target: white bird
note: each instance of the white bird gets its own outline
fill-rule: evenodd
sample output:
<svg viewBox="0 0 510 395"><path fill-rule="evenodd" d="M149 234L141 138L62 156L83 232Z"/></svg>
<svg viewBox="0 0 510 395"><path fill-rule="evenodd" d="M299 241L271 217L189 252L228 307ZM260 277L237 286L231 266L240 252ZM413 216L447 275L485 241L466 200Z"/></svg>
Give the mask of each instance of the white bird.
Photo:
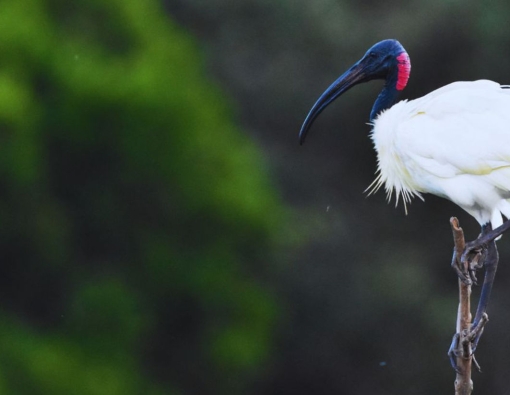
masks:
<svg viewBox="0 0 510 395"><path fill-rule="evenodd" d="M368 189L373 193L384 185L389 199L395 191L397 203L400 196L405 204L414 196L422 198L422 193L430 193L450 200L472 215L482 227L481 237L469 244L470 251L484 249L486 273L482 294L473 325L475 328L486 310L498 260L498 256L494 239L510 227L508 221L498 229L492 230L503 224L503 216L510 218L510 89L493 81L456 82L445 86L415 100L395 102L399 94L406 86L411 68L409 56L401 44L395 40L385 40L376 44L357 62L331 85L320 97L309 112L300 131L300 143L302 144L310 127L319 114L332 102L354 85L374 79L384 79L385 84L374 105L370 117L373 127L371 135L377 153L378 163L377 177ZM453 266L462 280L467 283L474 279L473 268L467 272L458 260Z"/></svg>

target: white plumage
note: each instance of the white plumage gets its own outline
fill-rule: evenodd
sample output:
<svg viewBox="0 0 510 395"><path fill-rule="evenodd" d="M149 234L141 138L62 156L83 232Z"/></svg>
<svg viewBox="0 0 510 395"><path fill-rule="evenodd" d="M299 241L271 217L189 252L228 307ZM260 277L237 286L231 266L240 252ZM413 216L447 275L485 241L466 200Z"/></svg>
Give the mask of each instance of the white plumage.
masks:
<svg viewBox="0 0 510 395"><path fill-rule="evenodd" d="M372 137L378 157L378 176L371 187L373 192L384 185L390 199L392 191L406 203L414 196L421 197L421 193L431 193L451 200L473 216L482 225L491 221L494 228L503 223L502 214L508 218L510 214L510 110L510 90L492 81L482 80L471 82L455 82L434 91L419 99L399 102L379 115L374 122Z"/></svg>

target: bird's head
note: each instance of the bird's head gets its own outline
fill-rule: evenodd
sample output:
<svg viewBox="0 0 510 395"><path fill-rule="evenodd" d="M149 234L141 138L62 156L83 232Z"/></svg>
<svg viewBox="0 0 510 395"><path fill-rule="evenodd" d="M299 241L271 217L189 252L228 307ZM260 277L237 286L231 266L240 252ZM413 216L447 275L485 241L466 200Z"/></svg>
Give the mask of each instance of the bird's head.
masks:
<svg viewBox="0 0 510 395"><path fill-rule="evenodd" d="M299 136L300 144L304 142L306 135L312 124L321 112L331 103L337 98L355 85L361 83L376 79L381 79L386 80L385 89L379 97L375 104L371 114L371 120L383 109L387 108L393 104L397 93L405 88L409 78L411 66L409 56L401 44L397 40L389 39L380 42L371 47L360 60L353 65L332 84L318 99L308 114L302 126Z"/></svg>

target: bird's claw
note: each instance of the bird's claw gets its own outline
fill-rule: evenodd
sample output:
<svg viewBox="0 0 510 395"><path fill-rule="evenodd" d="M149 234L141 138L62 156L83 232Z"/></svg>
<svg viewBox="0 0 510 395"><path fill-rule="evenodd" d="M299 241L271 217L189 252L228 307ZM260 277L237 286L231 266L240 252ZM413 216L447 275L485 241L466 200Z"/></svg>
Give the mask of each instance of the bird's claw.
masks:
<svg viewBox="0 0 510 395"><path fill-rule="evenodd" d="M469 261L465 260L457 255L455 251L454 252L451 265L460 280L465 284L469 286L477 282L475 271L478 266L478 255L474 255ZM471 263L476 262L475 265ZM464 257L464 254L461 256Z"/></svg>
<svg viewBox="0 0 510 395"><path fill-rule="evenodd" d="M452 367L458 374L462 374L462 372L458 365L456 360L459 355L459 343L460 335L459 333L455 333L453 337L452 342L448 351L448 356Z"/></svg>
<svg viewBox="0 0 510 395"><path fill-rule="evenodd" d="M473 276L469 273L469 271L465 269L465 265L463 265L457 257L455 253L454 254L451 265L458 277L463 283L467 285L471 285L474 281L470 278Z"/></svg>
<svg viewBox="0 0 510 395"><path fill-rule="evenodd" d="M481 367L480 366L476 359L474 354L472 354L472 361L475 366L475 367L479 373L482 373Z"/></svg>
<svg viewBox="0 0 510 395"><path fill-rule="evenodd" d="M485 326L488 321L488 315L484 313L479 323L473 326L469 329L465 329L459 333L456 333L453 337L452 342L448 351L448 355L452 368L459 374L463 374L462 370L457 363L457 358L461 357L462 358L467 359L471 358L472 362L478 371L481 372L481 368L476 359L474 354Z"/></svg>
<svg viewBox="0 0 510 395"><path fill-rule="evenodd" d="M462 282L467 285L477 284L476 271L480 269L484 266L485 258L487 249L485 245L481 245L477 244L475 239L475 241L466 244L463 252L460 257L455 250L453 256L451 265Z"/></svg>

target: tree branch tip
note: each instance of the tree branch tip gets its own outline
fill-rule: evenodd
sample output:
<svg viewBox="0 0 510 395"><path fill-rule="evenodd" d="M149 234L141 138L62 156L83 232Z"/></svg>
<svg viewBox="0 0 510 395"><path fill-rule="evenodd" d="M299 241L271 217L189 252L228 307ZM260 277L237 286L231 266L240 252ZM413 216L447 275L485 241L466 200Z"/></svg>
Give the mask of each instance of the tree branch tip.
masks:
<svg viewBox="0 0 510 395"><path fill-rule="evenodd" d="M451 217L450 219L450 223L453 231L458 232L463 232L463 230L460 226L459 220L455 217Z"/></svg>

